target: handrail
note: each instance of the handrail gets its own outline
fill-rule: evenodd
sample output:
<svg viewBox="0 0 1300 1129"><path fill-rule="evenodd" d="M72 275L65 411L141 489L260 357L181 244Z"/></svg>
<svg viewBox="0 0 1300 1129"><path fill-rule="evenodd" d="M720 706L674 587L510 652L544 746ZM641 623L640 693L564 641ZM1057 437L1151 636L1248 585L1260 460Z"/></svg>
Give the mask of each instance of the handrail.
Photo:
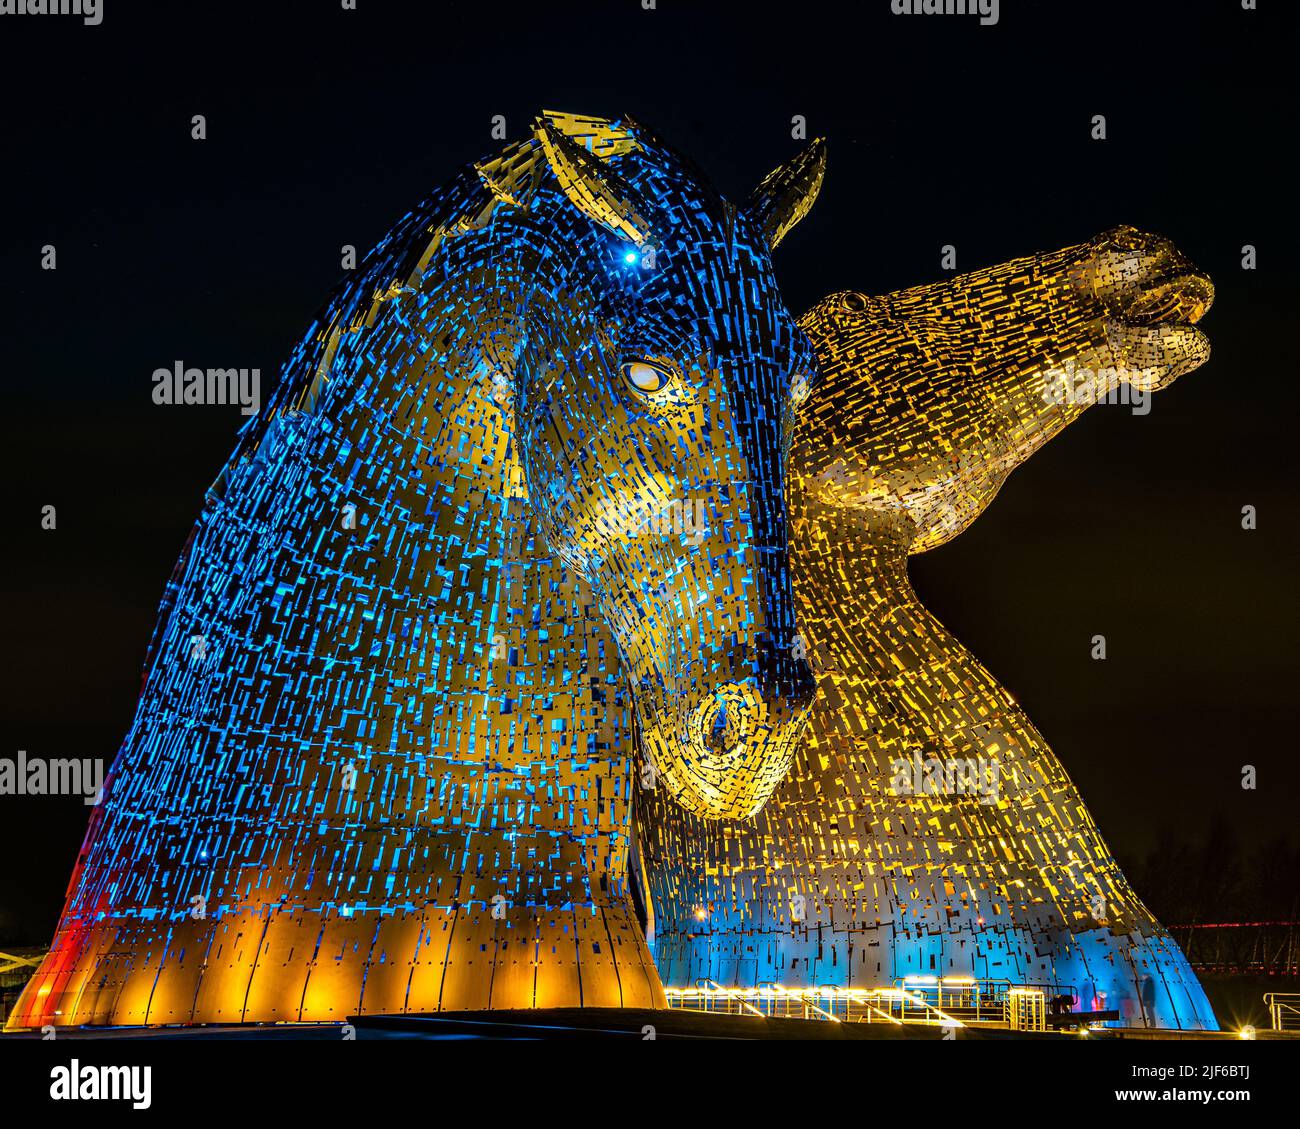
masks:
<svg viewBox="0 0 1300 1129"><path fill-rule="evenodd" d="M1273 1031L1300 1030L1300 993L1283 993L1272 992L1264 994L1263 999L1270 1012L1271 1023Z"/></svg>
<svg viewBox="0 0 1300 1129"><path fill-rule="evenodd" d="M711 979L700 978L692 988L665 987L669 1007L706 1011L721 1010L733 1014L749 1014L757 1016L798 1017L836 1022L847 1021L958 1027L966 1025L961 1019L930 1003L922 994L898 988L849 988L830 985L790 988L774 983L748 988L724 988Z"/></svg>

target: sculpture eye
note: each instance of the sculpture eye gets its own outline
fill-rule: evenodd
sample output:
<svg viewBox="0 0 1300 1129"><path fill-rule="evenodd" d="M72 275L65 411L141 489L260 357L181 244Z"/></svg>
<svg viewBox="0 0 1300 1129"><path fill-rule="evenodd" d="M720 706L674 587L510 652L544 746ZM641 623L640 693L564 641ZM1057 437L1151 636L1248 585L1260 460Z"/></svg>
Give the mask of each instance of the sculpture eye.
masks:
<svg viewBox="0 0 1300 1129"><path fill-rule="evenodd" d="M672 375L662 366L646 361L636 361L623 365L623 372L626 379L638 391L646 393L654 393L665 389Z"/></svg>
<svg viewBox="0 0 1300 1129"><path fill-rule="evenodd" d="M790 403L796 408L800 407L808 398L812 389L813 379L807 373L799 372L792 378L790 390Z"/></svg>

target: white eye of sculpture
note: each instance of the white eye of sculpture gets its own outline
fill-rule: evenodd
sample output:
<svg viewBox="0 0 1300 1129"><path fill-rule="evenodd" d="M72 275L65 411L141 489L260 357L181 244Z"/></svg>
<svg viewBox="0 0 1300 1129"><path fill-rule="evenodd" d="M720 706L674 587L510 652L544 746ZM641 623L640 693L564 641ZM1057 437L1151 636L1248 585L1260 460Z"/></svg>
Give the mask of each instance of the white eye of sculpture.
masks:
<svg viewBox="0 0 1300 1129"><path fill-rule="evenodd" d="M624 375L634 388L640 391L651 393L659 391L668 383L669 374L656 365L642 361L627 363L623 368Z"/></svg>
<svg viewBox="0 0 1300 1129"><path fill-rule="evenodd" d="M797 373L792 379L790 391L790 402L796 408L800 407L808 398L811 392L812 382L809 376L804 373Z"/></svg>

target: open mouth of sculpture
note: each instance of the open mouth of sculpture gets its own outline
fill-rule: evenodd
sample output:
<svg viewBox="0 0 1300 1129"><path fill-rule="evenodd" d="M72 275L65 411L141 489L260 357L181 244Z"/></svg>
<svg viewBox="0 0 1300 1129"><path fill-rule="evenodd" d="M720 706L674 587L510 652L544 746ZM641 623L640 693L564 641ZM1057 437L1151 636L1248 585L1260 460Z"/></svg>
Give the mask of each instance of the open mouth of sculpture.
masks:
<svg viewBox="0 0 1300 1129"><path fill-rule="evenodd" d="M1210 356L1210 340L1196 325L1208 311L1214 300L1214 286L1208 277L1180 263L1172 270L1141 283L1128 296L1119 315L1115 341L1130 371L1129 384L1153 391L1166 387L1179 377L1201 366Z"/></svg>
<svg viewBox="0 0 1300 1129"><path fill-rule="evenodd" d="M1138 296L1125 312L1125 320L1132 325L1151 325L1177 323L1189 326L1194 325L1203 317L1213 303L1215 289L1208 276L1195 272L1179 272L1160 277L1145 283L1139 289Z"/></svg>

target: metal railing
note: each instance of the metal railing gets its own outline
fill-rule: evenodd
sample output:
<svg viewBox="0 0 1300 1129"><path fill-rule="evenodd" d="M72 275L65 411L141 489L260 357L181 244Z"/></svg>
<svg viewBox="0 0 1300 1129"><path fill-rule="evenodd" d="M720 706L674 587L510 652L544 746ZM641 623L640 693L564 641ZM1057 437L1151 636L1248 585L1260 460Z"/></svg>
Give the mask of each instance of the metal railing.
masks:
<svg viewBox="0 0 1300 1129"><path fill-rule="evenodd" d="M1276 1031L1300 1031L1300 993L1266 993L1263 998L1269 1010L1272 1029Z"/></svg>
<svg viewBox="0 0 1300 1129"><path fill-rule="evenodd" d="M968 1024L984 1023L1013 1025L1013 1012L1018 1012L1021 1021L1027 1022L1023 1013L1028 1001L1019 997L1024 993L1036 993L1041 1001L1041 1008L1032 1004L1035 1016L1040 1009L1043 1013L1042 1024L1035 1018L1035 1026L1014 1029L1045 1029L1049 1000L1063 996L1076 999L1073 985L1029 983L1015 983L1005 979L982 979L962 976L912 975L895 980L896 987L921 995L936 1007Z"/></svg>
<svg viewBox="0 0 1300 1129"><path fill-rule="evenodd" d="M930 1003L921 994L898 988L858 989L829 986L786 988L778 984L765 984L750 988L725 988L710 980L699 980L693 988L665 988L669 1008L772 1018L796 1018L838 1022L857 1022L960 1027L966 1024Z"/></svg>
<svg viewBox="0 0 1300 1129"><path fill-rule="evenodd" d="M968 977L946 977L915 975L896 979L894 984L897 989L920 996L933 1006L968 1023L1005 1022L1005 998L1011 986L1009 981L983 981Z"/></svg>
<svg viewBox="0 0 1300 1129"><path fill-rule="evenodd" d="M952 1027L1003 1026L1016 1031L1047 1031L1048 998L1074 994L1071 985L1014 984L1007 980L979 980L968 977L909 976L897 979L894 986L870 989L823 986L793 988L770 982L750 988L724 988L711 979L698 979L693 987L666 987L669 1008L744 1016Z"/></svg>
<svg viewBox="0 0 1300 1129"><path fill-rule="evenodd" d="M1046 995L1040 988L1012 987L1006 996L1006 1010L1009 1029L1013 1031L1046 1031Z"/></svg>

